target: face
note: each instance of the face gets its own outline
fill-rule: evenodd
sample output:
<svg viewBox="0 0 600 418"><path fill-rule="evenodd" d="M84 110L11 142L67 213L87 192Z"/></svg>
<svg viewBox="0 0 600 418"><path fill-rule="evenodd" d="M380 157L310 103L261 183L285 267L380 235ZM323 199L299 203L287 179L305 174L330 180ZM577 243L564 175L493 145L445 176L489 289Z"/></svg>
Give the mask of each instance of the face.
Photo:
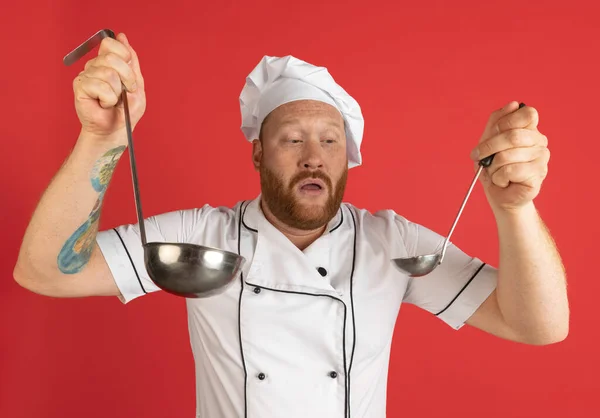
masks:
<svg viewBox="0 0 600 418"><path fill-rule="evenodd" d="M313 230L321 227L331 220L338 210L343 199L348 171L348 162L346 152L346 139L343 120L339 112L331 106L322 102L303 100L282 105L269 114L263 123L261 133L261 140L254 141L253 159L255 166L260 173L262 198L270 211L282 222L293 228L304 230Z"/></svg>

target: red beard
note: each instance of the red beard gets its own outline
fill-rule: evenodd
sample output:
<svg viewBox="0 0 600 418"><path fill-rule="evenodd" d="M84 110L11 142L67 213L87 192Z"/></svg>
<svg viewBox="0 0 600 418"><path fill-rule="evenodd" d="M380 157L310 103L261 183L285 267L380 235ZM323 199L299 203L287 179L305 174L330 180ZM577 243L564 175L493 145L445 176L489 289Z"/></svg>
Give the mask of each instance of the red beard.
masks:
<svg viewBox="0 0 600 418"><path fill-rule="evenodd" d="M293 177L286 188L285 183L262 163L260 169L262 194L262 198L274 216L287 225L300 230L315 230L325 225L335 216L342 202L348 175L348 168L345 169L334 190L330 177L321 172L302 172ZM326 202L323 206L317 205L300 204L294 195L294 187L301 181L310 178L319 178L326 184L329 195Z"/></svg>

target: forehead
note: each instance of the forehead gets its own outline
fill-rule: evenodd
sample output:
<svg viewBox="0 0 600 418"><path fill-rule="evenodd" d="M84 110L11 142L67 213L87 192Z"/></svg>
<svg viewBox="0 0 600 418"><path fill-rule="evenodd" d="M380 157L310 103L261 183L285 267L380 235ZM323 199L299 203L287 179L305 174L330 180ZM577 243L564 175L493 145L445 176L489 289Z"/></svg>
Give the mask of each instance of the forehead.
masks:
<svg viewBox="0 0 600 418"><path fill-rule="evenodd" d="M289 123L315 122L320 121L336 125L343 129L343 119L339 111L329 104L313 100L301 100L283 104L272 111L265 119L264 124L268 119L270 125L281 125Z"/></svg>

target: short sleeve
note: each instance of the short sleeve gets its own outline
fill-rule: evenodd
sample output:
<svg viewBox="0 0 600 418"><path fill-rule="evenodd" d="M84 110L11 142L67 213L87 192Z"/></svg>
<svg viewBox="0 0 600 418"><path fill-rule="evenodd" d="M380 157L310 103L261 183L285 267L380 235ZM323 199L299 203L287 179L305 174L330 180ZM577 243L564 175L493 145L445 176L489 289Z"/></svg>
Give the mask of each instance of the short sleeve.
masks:
<svg viewBox="0 0 600 418"><path fill-rule="evenodd" d="M150 278L145 267L144 254L139 227L137 223L122 225L98 232L96 241L111 271L117 286L121 293L120 301L127 303L138 297L161 290ZM182 210L169 212L146 218L144 222L146 233L147 242L184 242L195 226L195 210Z"/></svg>
<svg viewBox="0 0 600 418"><path fill-rule="evenodd" d="M489 265L477 258L467 254L450 241L442 263L430 274L420 277L410 278L403 301L419 307L433 314L453 328L459 330L466 321L490 295L497 286L497 269ZM442 248L445 237L421 225L409 221L397 215L396 223L401 233L408 255L412 256L433 253Z"/></svg>

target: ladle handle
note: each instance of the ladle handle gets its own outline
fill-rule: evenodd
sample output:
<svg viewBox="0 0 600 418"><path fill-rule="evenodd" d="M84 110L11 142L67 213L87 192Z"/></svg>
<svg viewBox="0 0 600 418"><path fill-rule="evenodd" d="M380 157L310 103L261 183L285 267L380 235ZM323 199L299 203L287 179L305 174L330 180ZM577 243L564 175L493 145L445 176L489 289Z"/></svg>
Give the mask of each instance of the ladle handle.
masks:
<svg viewBox="0 0 600 418"><path fill-rule="evenodd" d="M134 153L130 115L126 87L122 84L121 100L123 104L129 152L135 202L142 243L144 247L147 242L139 190L137 176L137 172ZM76 48L66 55L63 59L63 63L68 66L73 64L94 48L101 43L102 39L108 37L116 39L114 31L107 29L102 29L90 37Z"/></svg>
<svg viewBox="0 0 600 418"><path fill-rule="evenodd" d="M141 238L142 245L146 245L147 241L141 202L138 184L136 163L135 160L133 144L131 123L126 88L122 84L122 100L124 108L129 153L134 195L137 215Z"/></svg>
<svg viewBox="0 0 600 418"><path fill-rule="evenodd" d="M485 168L490 166L493 161L495 154L493 154L489 156L481 160L480 159L479 165ZM525 106L524 102L519 104L519 109Z"/></svg>
<svg viewBox="0 0 600 418"><path fill-rule="evenodd" d="M131 121L126 87L122 83L121 85L122 89L121 98L123 105L127 136L131 170L134 194L136 210L142 245L147 244L146 234L143 215L138 183L137 172L133 143ZM106 31L107 36L116 39L115 35L113 31Z"/></svg>

